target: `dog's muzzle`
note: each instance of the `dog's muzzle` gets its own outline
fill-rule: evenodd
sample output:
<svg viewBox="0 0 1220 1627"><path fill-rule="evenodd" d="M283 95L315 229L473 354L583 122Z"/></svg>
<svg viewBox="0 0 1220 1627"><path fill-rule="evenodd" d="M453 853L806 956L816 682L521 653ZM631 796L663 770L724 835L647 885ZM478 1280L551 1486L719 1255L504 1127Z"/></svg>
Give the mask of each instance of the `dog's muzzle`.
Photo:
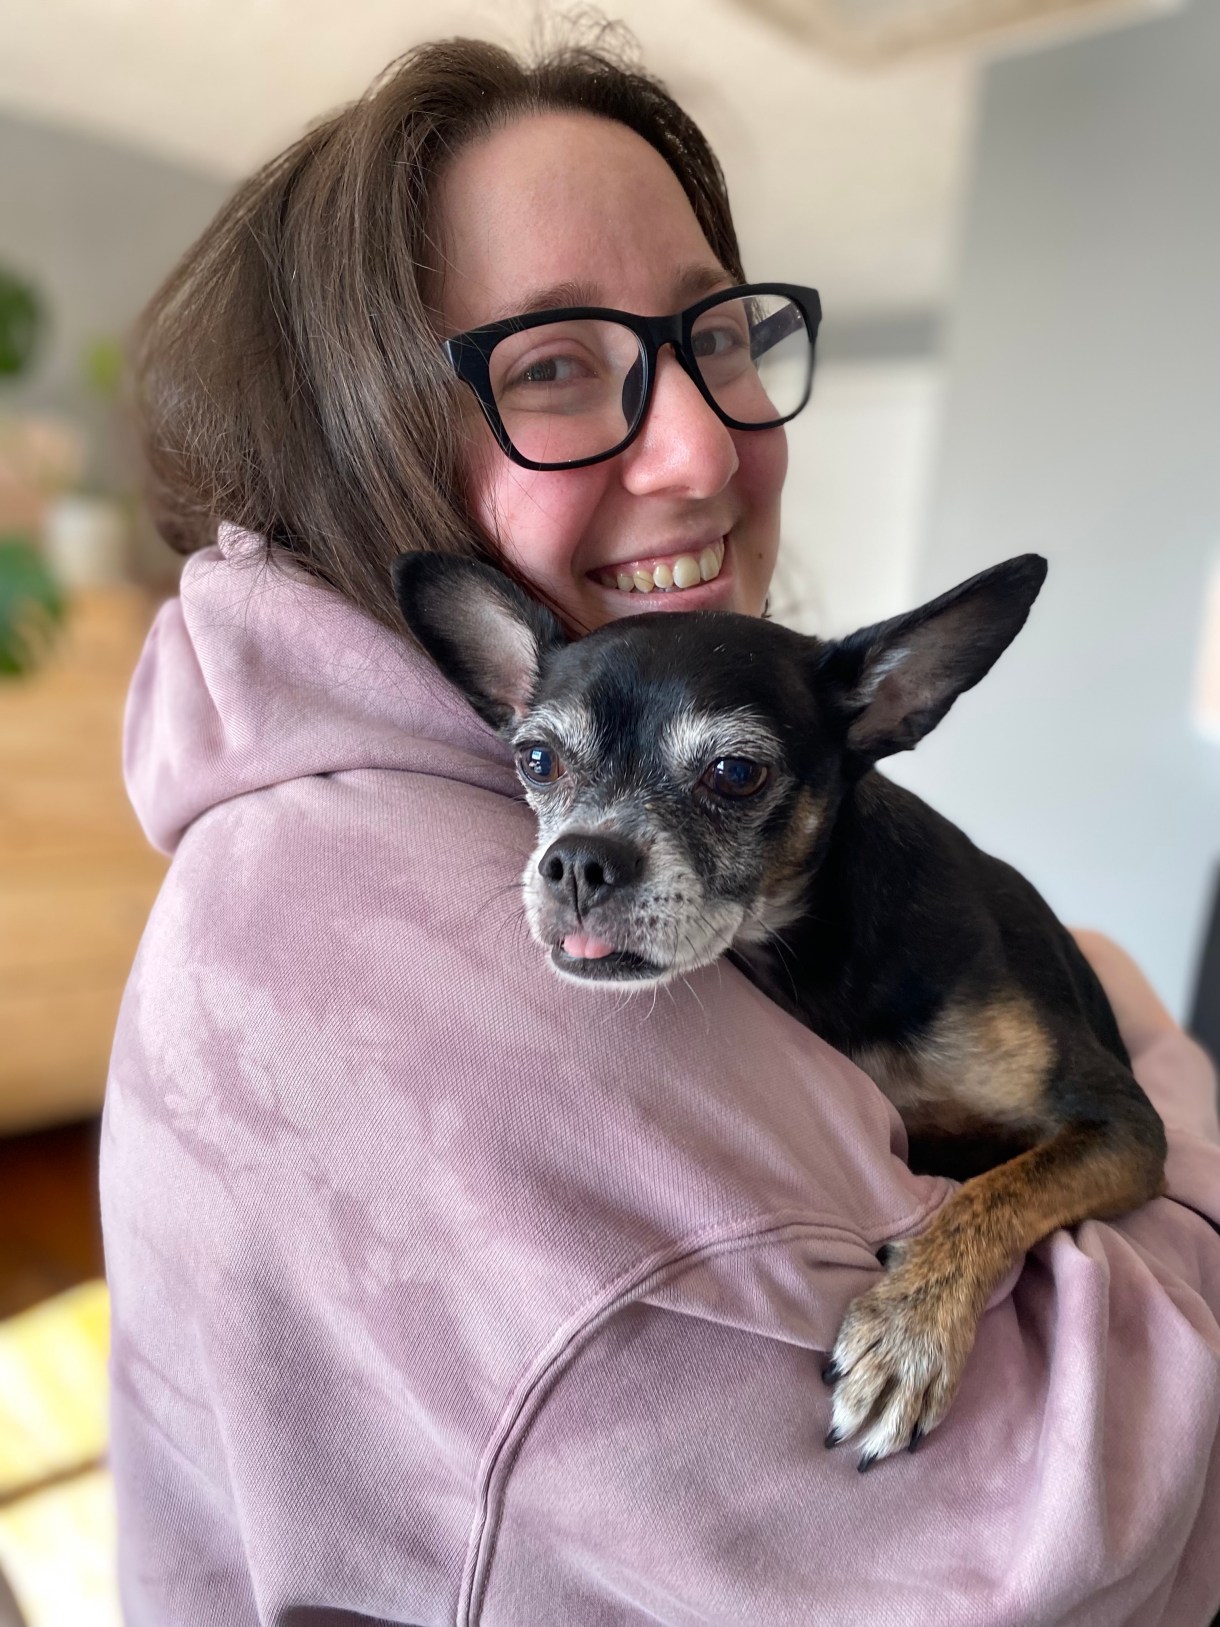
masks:
<svg viewBox="0 0 1220 1627"><path fill-rule="evenodd" d="M539 861L538 869L548 891L558 903L569 905L579 922L584 922L590 911L607 902L616 891L639 880L644 866L644 856L631 844L620 838L604 835L569 833L554 841Z"/></svg>
<svg viewBox="0 0 1220 1627"><path fill-rule="evenodd" d="M645 854L631 842L617 835L571 831L556 839L538 861L537 872L562 938L549 946L553 966L564 975L590 982L653 981L663 975L663 968L637 952L622 946L623 925L619 906L625 904L630 915L629 889L643 878L646 866Z"/></svg>

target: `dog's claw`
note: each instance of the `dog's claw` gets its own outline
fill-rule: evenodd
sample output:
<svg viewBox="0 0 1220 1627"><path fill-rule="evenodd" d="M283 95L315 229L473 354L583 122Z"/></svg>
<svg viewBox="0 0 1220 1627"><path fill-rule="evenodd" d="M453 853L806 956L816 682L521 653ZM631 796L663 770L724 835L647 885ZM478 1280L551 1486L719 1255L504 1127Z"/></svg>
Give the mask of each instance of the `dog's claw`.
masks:
<svg viewBox="0 0 1220 1627"><path fill-rule="evenodd" d="M878 1454L864 1454L859 1461L857 1467L857 1472L861 1474L868 1472L878 1460Z"/></svg>
<svg viewBox="0 0 1220 1627"><path fill-rule="evenodd" d="M831 1365L835 1370L831 1432L837 1444L857 1436L865 1465L915 1445L944 1419L958 1385L975 1334L975 1318L958 1279L930 1279L908 1252L900 1265L850 1305L833 1350Z"/></svg>
<svg viewBox="0 0 1220 1627"><path fill-rule="evenodd" d="M833 1449L842 1443L842 1438L833 1425L825 1437L824 1444L827 1449Z"/></svg>
<svg viewBox="0 0 1220 1627"><path fill-rule="evenodd" d="M836 1363L833 1359L823 1367L821 1371L821 1377L823 1382L829 1385L833 1385L841 1375Z"/></svg>

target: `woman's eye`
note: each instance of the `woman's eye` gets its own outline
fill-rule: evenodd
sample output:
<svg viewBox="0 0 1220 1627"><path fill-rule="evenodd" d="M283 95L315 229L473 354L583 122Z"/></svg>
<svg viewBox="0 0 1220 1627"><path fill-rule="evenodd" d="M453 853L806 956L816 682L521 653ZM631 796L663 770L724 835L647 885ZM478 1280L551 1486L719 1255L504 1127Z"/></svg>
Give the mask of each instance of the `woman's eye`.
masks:
<svg viewBox="0 0 1220 1627"><path fill-rule="evenodd" d="M704 771L699 784L723 798L742 799L756 795L768 783L769 771L766 765L744 757L725 757L715 761Z"/></svg>
<svg viewBox="0 0 1220 1627"><path fill-rule="evenodd" d="M592 376L588 367L578 358L570 356L552 356L538 359L517 370L508 383L510 387L525 385L561 385L582 381Z"/></svg>
<svg viewBox="0 0 1220 1627"><path fill-rule="evenodd" d="M553 784L566 773L565 766L561 758L549 748L541 745L525 746L517 753L517 765L524 777L536 784Z"/></svg>
<svg viewBox="0 0 1220 1627"><path fill-rule="evenodd" d="M703 358L722 357L743 348L746 342L744 334L735 327L706 328L695 332L692 338L693 349L696 357Z"/></svg>

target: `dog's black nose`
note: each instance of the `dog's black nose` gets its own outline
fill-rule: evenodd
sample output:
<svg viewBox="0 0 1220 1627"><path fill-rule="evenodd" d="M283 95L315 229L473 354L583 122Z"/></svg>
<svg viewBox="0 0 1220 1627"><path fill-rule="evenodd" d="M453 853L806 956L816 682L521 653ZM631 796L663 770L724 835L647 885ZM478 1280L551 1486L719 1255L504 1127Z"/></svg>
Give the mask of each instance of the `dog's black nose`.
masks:
<svg viewBox="0 0 1220 1627"><path fill-rule="evenodd" d="M569 834L554 841L539 862L539 872L553 894L573 905L579 918L607 899L613 891L637 879L643 867L643 856L634 846L619 838L602 835Z"/></svg>

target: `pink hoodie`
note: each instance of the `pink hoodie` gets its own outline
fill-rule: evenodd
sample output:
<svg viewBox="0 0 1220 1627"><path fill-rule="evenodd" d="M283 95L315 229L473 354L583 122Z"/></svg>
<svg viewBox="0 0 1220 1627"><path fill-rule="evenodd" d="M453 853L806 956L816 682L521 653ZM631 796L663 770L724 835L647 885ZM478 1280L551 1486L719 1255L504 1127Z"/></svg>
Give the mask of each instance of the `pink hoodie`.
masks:
<svg viewBox="0 0 1220 1627"><path fill-rule="evenodd" d="M750 1623L758 1627L1204 1626L1220 1602L1220 1235L1220 1160L1210 1068L1189 1039L1170 1034L1137 1060L1137 1073L1170 1123L1170 1196L1114 1225L1089 1223L1042 1244L988 1310L950 1419L918 1448L858 1476L850 1449L825 1450L830 1398L818 1375L847 1302L876 1278L878 1244L921 1227L949 1188L907 1170L900 1121L870 1081L722 963L667 991L626 1000L558 981L525 935L515 888L533 833L504 748L417 654L290 564L262 567L249 536L231 530L186 566L181 597L161 609L131 687L124 748L129 789L145 831L174 860L145 932L121 1010L106 1110L102 1181L113 1312L113 1453L119 1499L122 1589L129 1627L341 1627L346 1624Z"/></svg>

